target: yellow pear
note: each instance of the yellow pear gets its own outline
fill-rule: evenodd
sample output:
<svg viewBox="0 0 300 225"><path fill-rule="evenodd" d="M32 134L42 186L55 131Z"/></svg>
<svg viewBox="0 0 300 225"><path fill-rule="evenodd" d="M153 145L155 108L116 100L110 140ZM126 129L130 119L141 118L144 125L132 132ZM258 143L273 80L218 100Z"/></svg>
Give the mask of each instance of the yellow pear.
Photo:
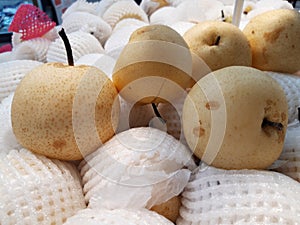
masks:
<svg viewBox="0 0 300 225"><path fill-rule="evenodd" d="M246 37L241 30L237 27L229 23L218 21L205 21L199 23L188 30L183 36L189 47L191 51L203 60L207 64L209 68L213 71L229 66L251 66L252 60L251 50L250 45Z"/></svg>
<svg viewBox="0 0 300 225"><path fill-rule="evenodd" d="M198 81L190 91L184 103L183 110L183 131L188 144L196 156L208 164L217 167L225 169L264 169L271 165L279 156L282 151L288 118L288 107L286 98L284 92L279 84L272 78L261 71L251 67L237 66L231 66L215 71L207 75Z"/></svg>
<svg viewBox="0 0 300 225"><path fill-rule="evenodd" d="M119 105L117 91L112 82L103 72L96 68L91 66L71 66L60 63L46 63L30 71L21 81L16 90L13 98L11 115L13 131L20 144L31 151L53 158L64 160L78 160L83 158L83 156L95 150L114 135L118 121Z"/></svg>
<svg viewBox="0 0 300 225"><path fill-rule="evenodd" d="M253 58L253 67L263 70L273 71L287 73L294 73L300 70L300 46L299 42L300 38L300 14L298 11L290 9L279 9L266 12L259 15L250 20L250 21L243 30L249 41L251 46Z"/></svg>
<svg viewBox="0 0 300 225"><path fill-rule="evenodd" d="M171 101L176 98L176 93L191 87L196 82L191 78L192 66L192 58L190 52L186 43L179 33L167 26L163 25L149 25L137 29L131 36L129 42L122 51L116 63L112 77L114 83L121 95L126 101L144 103L155 103Z"/></svg>

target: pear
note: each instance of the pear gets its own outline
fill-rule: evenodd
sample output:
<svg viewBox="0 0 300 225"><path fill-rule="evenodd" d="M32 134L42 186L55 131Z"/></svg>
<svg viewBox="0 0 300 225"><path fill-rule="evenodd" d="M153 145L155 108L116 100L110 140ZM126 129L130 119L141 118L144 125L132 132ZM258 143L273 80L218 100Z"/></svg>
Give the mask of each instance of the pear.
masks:
<svg viewBox="0 0 300 225"><path fill-rule="evenodd" d="M249 42L246 37L241 30L237 27L231 24L219 21L205 21L199 23L188 30L184 35L184 39L187 43L191 51L204 61L212 71L213 71L229 66L251 66L252 60L251 50Z"/></svg>
<svg viewBox="0 0 300 225"><path fill-rule="evenodd" d="M291 9L277 9L279 10L274 10L263 13L251 19L244 29L243 31L250 43L253 57L253 62L252 66L261 70L273 71L285 73L294 73L300 70L300 47L299 43L300 37L300 14L298 11Z"/></svg>
<svg viewBox="0 0 300 225"><path fill-rule="evenodd" d="M60 63L46 63L32 70L22 79L15 92L12 104L11 115L13 131L17 139L22 146L34 152L53 158L64 160L78 160L83 158L83 156L95 150L114 135L118 121L119 104L117 95L117 91L112 82L104 73L95 67L82 65L80 66L71 66Z"/></svg>
<svg viewBox="0 0 300 225"><path fill-rule="evenodd" d="M167 201L158 205L153 206L150 210L154 211L161 215L165 217L174 223L175 223L177 219L179 216L179 210L181 206L181 197L179 196L175 196L173 197Z"/></svg>
<svg viewBox="0 0 300 225"><path fill-rule="evenodd" d="M163 25L148 25L140 28L133 32L128 43L121 53L116 63L112 77L114 83L121 95L126 101L133 102L138 102L142 104L152 103L169 102L176 98L176 93L186 89L192 87L195 82L191 76L192 68L192 58L187 45L182 36L170 27Z"/></svg>
<svg viewBox="0 0 300 225"><path fill-rule="evenodd" d="M186 140L189 146L196 156L206 163L219 168L228 169L264 169L271 165L279 156L282 150L287 126L288 116L288 107L286 98L283 90L279 84L272 78L261 71L251 67L237 66L233 66L218 70L207 75L198 81L190 91L184 103L183 110L183 129Z"/></svg>

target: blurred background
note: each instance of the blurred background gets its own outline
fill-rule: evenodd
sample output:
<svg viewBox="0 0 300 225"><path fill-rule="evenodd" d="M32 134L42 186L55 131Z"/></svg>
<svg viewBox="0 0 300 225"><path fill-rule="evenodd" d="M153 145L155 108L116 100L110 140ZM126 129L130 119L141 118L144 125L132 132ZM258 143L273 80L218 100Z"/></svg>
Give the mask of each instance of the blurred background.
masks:
<svg viewBox="0 0 300 225"><path fill-rule="evenodd" d="M38 7L48 14L49 17L58 24L62 23L61 22L61 16L64 10L77 0L0 0L0 46L5 44L10 43L12 33L8 32L8 28L12 20L14 15L18 8L22 4L32 4ZM294 0L289 0L295 8L300 9L300 1ZM89 2L95 2L100 0L86 0ZM141 0L134 0L140 5Z"/></svg>

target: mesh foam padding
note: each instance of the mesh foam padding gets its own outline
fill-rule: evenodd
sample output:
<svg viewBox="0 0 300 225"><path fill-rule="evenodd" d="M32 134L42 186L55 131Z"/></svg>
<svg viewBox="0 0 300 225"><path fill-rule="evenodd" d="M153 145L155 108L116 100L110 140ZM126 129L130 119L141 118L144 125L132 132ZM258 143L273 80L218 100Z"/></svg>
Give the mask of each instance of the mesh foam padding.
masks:
<svg viewBox="0 0 300 225"><path fill-rule="evenodd" d="M283 160L283 164L280 167L275 169L275 170L284 174L300 182L300 124L299 122L287 127L287 129L286 136L284 144L283 150L279 158L279 160Z"/></svg>
<svg viewBox="0 0 300 225"><path fill-rule="evenodd" d="M120 0L122 1L117 1L110 6L104 13L103 15L103 19L109 24L110 24L112 28L120 21L125 18L133 18L138 19L145 22L148 22L148 17L146 13L133 1Z"/></svg>
<svg viewBox="0 0 300 225"><path fill-rule="evenodd" d="M96 15L97 14L97 10L98 2L89 2L86 0L77 0L69 6L63 14L62 17L63 20L68 16L74 13L75 12L84 12Z"/></svg>
<svg viewBox="0 0 300 225"><path fill-rule="evenodd" d="M0 161L0 199L0 224L11 225L24 224L28 225L37 224L54 224L58 225L64 223L68 217L73 216L77 211L86 207L78 174L75 166L69 163L57 160L51 160L43 156L36 155L25 149L9 151L9 154L1 154Z"/></svg>
<svg viewBox="0 0 300 225"><path fill-rule="evenodd" d="M300 212L300 187L299 183L288 177L279 173L267 171L245 170L222 170L209 167L192 175L191 179L184 191L182 195L182 206L180 209L180 217L177 221L176 225L201 225L242 224L246 225L260 224L276 225L287 224L299 224Z"/></svg>
<svg viewBox="0 0 300 225"><path fill-rule="evenodd" d="M112 33L105 43L104 48L107 54L117 60L120 54L125 46L128 42L132 33L139 28L139 26L131 25L133 26L129 26L118 29L117 30L112 32Z"/></svg>
<svg viewBox="0 0 300 225"><path fill-rule="evenodd" d="M30 60L14 60L9 62L1 63L0 66L1 70L0 77L0 101L1 101L11 93L15 91L16 88L25 75L27 73L34 68L42 64L41 62Z"/></svg>
<svg viewBox="0 0 300 225"><path fill-rule="evenodd" d="M28 40L33 38L40 37L47 33L49 31L54 27L55 27L56 23L52 21L51 20L47 15L47 14L35 6L34 5L26 4L22 4L18 9L9 28L9 31L17 32L22 34L21 39L24 40Z"/></svg>
<svg viewBox="0 0 300 225"><path fill-rule="evenodd" d="M88 54L81 57L74 63L77 65L89 65L94 66L101 70L102 71L112 80L112 76L114 65L115 67L116 60L113 58L105 54L97 53L91 53L93 54Z"/></svg>
<svg viewBox="0 0 300 225"><path fill-rule="evenodd" d="M62 26L65 29L66 33L71 33L77 31L81 31L89 33L96 37L99 42L103 45L112 32L112 29L110 25L101 18L95 15L89 13L83 12L75 12L65 17L67 18L63 19Z"/></svg>
<svg viewBox="0 0 300 225"><path fill-rule="evenodd" d="M63 225L79 225L77 224L84 225L121 225L171 225L174 224L162 216L152 211L144 209L116 209L112 210L100 209L91 209L87 208L78 212L77 214L67 220L67 222Z"/></svg>
<svg viewBox="0 0 300 225"><path fill-rule="evenodd" d="M0 128L1 126L0 133L0 153L7 153L11 150L16 149L20 149L22 148L20 144L18 142L13 132L11 121L11 106L14 92L7 97L0 103Z"/></svg>
<svg viewBox="0 0 300 225"><path fill-rule="evenodd" d="M298 117L298 107L300 107L300 77L295 75L278 73L272 72L267 72L267 74L271 76L273 78L280 84L284 91L285 92L288 103L288 122L290 123L297 119Z"/></svg>
<svg viewBox="0 0 300 225"><path fill-rule="evenodd" d="M76 61L81 57L84 55L94 53L104 53L103 47L102 47L100 43L95 37L90 34L81 31L78 31L67 34L72 50L73 57L74 61ZM67 55L64 44L60 37L55 40L55 41L50 44L47 54L47 61L50 62L58 62L67 63Z"/></svg>
<svg viewBox="0 0 300 225"><path fill-rule="evenodd" d="M100 207L104 207L112 209L129 207L134 208L138 208L145 207L150 208L154 205L162 203L179 194L183 189L189 178L190 171L183 168L186 166L195 166L191 161L191 152L176 139L162 131L152 128L143 127L130 129L116 135L95 152L86 157L80 166L86 200L91 208Z"/></svg>
<svg viewBox="0 0 300 225"><path fill-rule="evenodd" d="M46 62L46 57L48 49L51 43L50 39L44 38L32 38L34 39L27 40L20 43L16 46L13 48L13 52L12 52L14 61L15 60L33 60L41 62Z"/></svg>

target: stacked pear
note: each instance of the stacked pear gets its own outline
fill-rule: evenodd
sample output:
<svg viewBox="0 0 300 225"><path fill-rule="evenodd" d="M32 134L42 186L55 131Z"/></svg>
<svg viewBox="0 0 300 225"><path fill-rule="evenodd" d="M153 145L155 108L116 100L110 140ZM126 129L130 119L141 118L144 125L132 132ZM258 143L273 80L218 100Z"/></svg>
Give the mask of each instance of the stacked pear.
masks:
<svg viewBox="0 0 300 225"><path fill-rule="evenodd" d="M123 50L116 63L112 77L113 81L121 96L126 100L130 102L138 102L142 104L166 102L174 100L179 92L191 87L195 82L191 76L192 68L192 58L187 45L181 35L169 27L164 25L148 25L140 28L133 32L128 43Z"/></svg>
<svg viewBox="0 0 300 225"><path fill-rule="evenodd" d="M279 9L277 10L272 10L261 14L253 18L246 26L243 31L250 43L252 51L253 59L252 66L261 70L265 70L286 73L294 73L300 70L300 47L299 43L300 35L300 14L298 11L291 9Z"/></svg>
<svg viewBox="0 0 300 225"><path fill-rule="evenodd" d="M13 131L17 139L22 146L36 153L42 154L49 157L65 160L77 160L82 159L84 155L96 150L103 143L113 136L118 122L118 104L117 91L113 84L107 76L97 68L89 66L71 66L60 63L47 63L34 69L27 74L20 83L17 88L14 95L11 114Z"/></svg>
<svg viewBox="0 0 300 225"><path fill-rule="evenodd" d="M237 66L233 66L214 71L198 81L190 91L184 103L183 110L183 129L188 144L195 155L208 164L219 168L228 169L264 169L271 165L279 156L283 147L288 118L288 108L285 94L280 85L273 79L261 71L250 67Z"/></svg>

